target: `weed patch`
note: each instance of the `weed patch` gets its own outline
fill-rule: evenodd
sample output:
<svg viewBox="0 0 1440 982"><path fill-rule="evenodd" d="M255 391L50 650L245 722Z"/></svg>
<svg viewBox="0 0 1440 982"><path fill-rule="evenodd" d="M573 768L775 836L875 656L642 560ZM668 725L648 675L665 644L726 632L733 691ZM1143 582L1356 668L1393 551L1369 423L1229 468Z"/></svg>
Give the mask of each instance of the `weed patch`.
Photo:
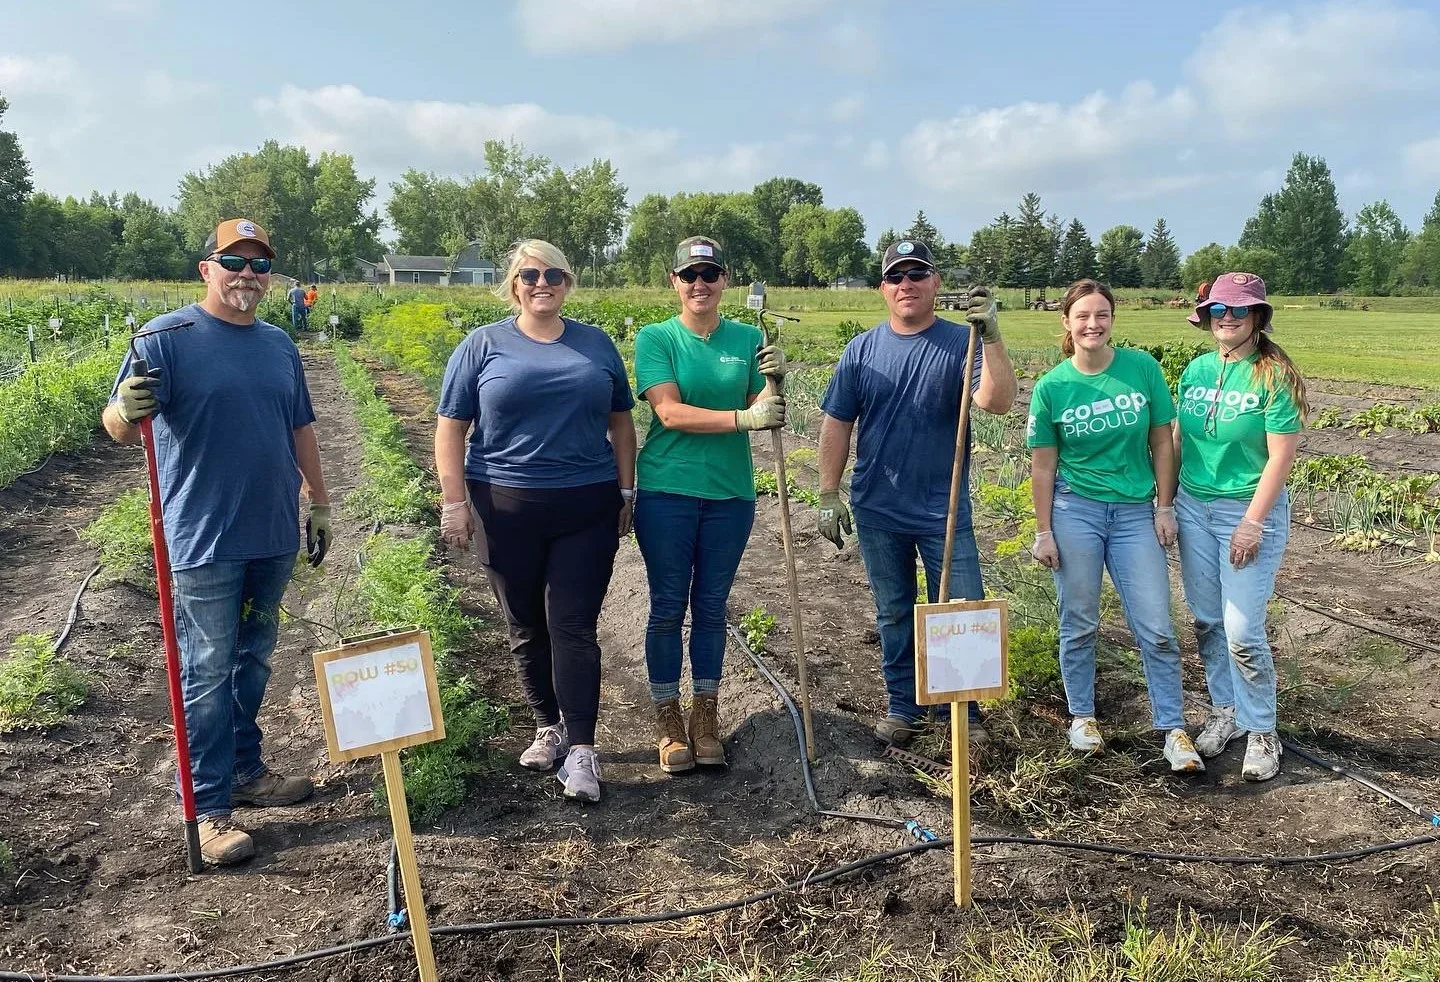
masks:
<svg viewBox="0 0 1440 982"><path fill-rule="evenodd" d="M136 489L124 493L102 511L80 534L81 538L99 548L99 560L106 579L112 582L124 582L143 589L154 590L154 561L147 492L143 489Z"/></svg>
<svg viewBox="0 0 1440 982"><path fill-rule="evenodd" d="M53 634L23 634L16 639L0 667L0 733L21 729L42 729L60 723L85 701L88 693L88 681L85 675L57 653Z"/></svg>

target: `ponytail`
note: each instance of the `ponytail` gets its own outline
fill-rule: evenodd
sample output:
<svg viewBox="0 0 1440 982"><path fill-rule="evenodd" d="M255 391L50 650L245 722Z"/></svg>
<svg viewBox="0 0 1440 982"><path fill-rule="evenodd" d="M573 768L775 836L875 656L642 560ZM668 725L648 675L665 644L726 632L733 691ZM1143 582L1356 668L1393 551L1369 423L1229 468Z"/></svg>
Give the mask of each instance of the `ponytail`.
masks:
<svg viewBox="0 0 1440 982"><path fill-rule="evenodd" d="M1308 418L1310 409L1307 399L1305 382L1298 369L1286 352L1263 331L1257 330L1256 350L1258 354L1256 371L1272 394L1282 385L1287 389L1300 414L1302 421Z"/></svg>

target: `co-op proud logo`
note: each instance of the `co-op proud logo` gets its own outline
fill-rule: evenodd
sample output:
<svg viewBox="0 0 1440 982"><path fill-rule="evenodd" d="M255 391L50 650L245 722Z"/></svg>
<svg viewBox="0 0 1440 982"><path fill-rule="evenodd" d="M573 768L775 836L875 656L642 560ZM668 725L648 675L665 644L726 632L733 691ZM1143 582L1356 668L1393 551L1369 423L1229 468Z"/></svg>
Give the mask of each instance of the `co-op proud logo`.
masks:
<svg viewBox="0 0 1440 982"><path fill-rule="evenodd" d="M1220 402L1215 418L1221 422L1235 421L1242 414L1257 409L1262 401L1260 395L1254 392L1231 390L1222 392L1214 386L1194 385L1185 388L1181 393L1180 413L1207 418L1213 403Z"/></svg>
<svg viewBox="0 0 1440 982"><path fill-rule="evenodd" d="M1142 393L1132 391L1066 409L1059 418L1062 435L1068 437L1116 430L1137 425L1140 421L1140 413L1149 403L1148 397ZM1028 424L1029 435L1033 437L1035 432L1035 416L1031 413Z"/></svg>

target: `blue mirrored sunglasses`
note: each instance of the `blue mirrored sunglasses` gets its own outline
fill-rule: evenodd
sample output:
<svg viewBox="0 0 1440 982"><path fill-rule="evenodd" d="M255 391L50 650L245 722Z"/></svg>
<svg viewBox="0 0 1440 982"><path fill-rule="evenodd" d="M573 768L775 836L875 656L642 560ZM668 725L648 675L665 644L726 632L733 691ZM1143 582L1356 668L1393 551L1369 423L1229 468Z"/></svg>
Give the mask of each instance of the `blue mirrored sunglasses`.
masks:
<svg viewBox="0 0 1440 982"><path fill-rule="evenodd" d="M1248 305L1228 306L1223 303L1214 303L1208 306L1208 312L1211 319L1217 320L1223 317L1228 309L1235 320L1242 320L1248 316L1252 308Z"/></svg>

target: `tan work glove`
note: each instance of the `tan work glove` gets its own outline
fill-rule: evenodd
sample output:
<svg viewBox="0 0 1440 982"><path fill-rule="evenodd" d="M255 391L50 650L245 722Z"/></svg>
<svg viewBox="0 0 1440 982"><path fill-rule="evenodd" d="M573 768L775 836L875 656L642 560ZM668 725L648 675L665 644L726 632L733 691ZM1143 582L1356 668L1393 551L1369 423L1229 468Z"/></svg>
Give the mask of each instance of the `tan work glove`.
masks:
<svg viewBox="0 0 1440 982"><path fill-rule="evenodd" d="M758 399L749 408L735 411L736 430L740 432L775 429L784 425L786 418L786 403L783 395L768 395Z"/></svg>

